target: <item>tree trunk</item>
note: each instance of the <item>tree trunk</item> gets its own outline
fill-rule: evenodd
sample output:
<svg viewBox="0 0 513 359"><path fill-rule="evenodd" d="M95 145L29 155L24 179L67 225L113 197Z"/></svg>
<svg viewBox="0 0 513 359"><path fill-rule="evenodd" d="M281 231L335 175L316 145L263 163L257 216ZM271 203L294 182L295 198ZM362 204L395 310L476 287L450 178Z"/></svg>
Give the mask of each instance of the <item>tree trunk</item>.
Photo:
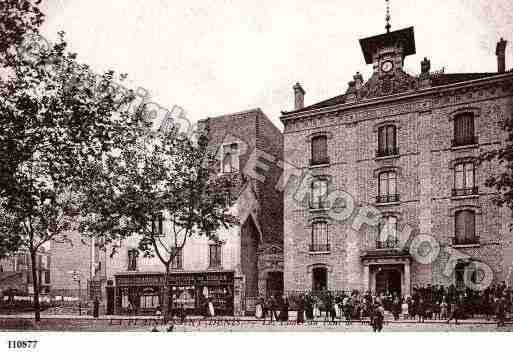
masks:
<svg viewBox="0 0 513 359"><path fill-rule="evenodd" d="M33 286L34 294L33 293L34 305L35 317L35 321L38 322L40 321L40 313L39 292L39 287L38 280L36 264L37 266L37 260L36 251L34 250L30 250L31 266Z"/></svg>
<svg viewBox="0 0 513 359"><path fill-rule="evenodd" d="M170 295L169 278L169 265L166 265L166 271L164 277L163 292L162 309L162 313L164 321L164 323L168 323L171 317L171 313L170 312L171 308L169 299Z"/></svg>

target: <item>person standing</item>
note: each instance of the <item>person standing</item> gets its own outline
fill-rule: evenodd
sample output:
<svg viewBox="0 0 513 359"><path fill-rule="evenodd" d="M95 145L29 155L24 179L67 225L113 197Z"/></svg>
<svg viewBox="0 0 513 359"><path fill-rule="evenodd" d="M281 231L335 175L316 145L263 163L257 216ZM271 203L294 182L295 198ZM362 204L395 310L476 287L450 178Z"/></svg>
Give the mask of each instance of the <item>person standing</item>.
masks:
<svg viewBox="0 0 513 359"><path fill-rule="evenodd" d="M502 296L499 300L497 307L497 326L499 327L503 327L505 324L505 317L506 311L505 298L503 297Z"/></svg>
<svg viewBox="0 0 513 359"><path fill-rule="evenodd" d="M305 299L303 295L300 295L298 299L297 306L297 324L301 324L304 323L305 309Z"/></svg>
<svg viewBox="0 0 513 359"><path fill-rule="evenodd" d="M215 316L215 312L213 303L211 298L209 296L208 301L208 312L210 317L214 317Z"/></svg>
<svg viewBox="0 0 513 359"><path fill-rule="evenodd" d="M372 325L374 333L375 332L381 332L383 328L384 316L384 308L381 303L382 302L378 302L375 306L373 316L373 320Z"/></svg>

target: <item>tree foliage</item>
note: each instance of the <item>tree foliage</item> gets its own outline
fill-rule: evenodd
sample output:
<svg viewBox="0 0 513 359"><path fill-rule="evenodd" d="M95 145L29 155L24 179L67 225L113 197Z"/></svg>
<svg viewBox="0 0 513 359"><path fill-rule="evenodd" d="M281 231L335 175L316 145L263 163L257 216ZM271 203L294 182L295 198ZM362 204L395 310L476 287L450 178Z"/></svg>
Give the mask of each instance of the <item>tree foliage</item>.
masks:
<svg viewBox="0 0 513 359"><path fill-rule="evenodd" d="M12 251L18 248L28 251L33 259L33 268L36 315L38 320L37 283L34 254L46 243L57 240L66 240L66 233L74 229L82 198L77 190L83 181L83 165L95 161L100 161L106 153L118 146L122 147L124 129L133 117L128 116L128 107L133 95L115 92L117 78L112 70L97 77L88 65L77 62L77 55L67 51L63 33L59 33L59 40L49 48L38 48L36 57L26 58L21 54L15 55L6 70L0 84L0 210L5 218L0 224L0 246L3 252Z"/></svg>
<svg viewBox="0 0 513 359"><path fill-rule="evenodd" d="M158 258L164 267L166 276L164 293L168 293L167 278L171 264L190 238L197 236L215 240L217 231L222 228L228 228L237 223L237 219L230 211L232 200L230 194L234 179L229 175L219 176L216 152L208 146L208 130L200 132L195 138L179 137L173 132L152 131L148 123L132 134L134 138L130 145L115 153L111 153L101 166L96 165L89 168L89 185L82 191L88 199L87 204L83 209L85 219L82 223L82 230L98 238L102 238L105 243L118 243L129 237L136 238L139 249L146 256ZM159 234L155 220L157 215L163 215L167 231ZM164 294L164 313L167 313L168 295Z"/></svg>
<svg viewBox="0 0 513 359"><path fill-rule="evenodd" d="M488 162L493 166L495 170L491 172L486 180L485 185L495 190L496 193L492 200L499 206L505 206L513 211L513 118L500 119L499 124L500 128L504 131L501 135L502 143L499 147L486 152L481 155L481 162ZM512 224L509 225L511 229Z"/></svg>

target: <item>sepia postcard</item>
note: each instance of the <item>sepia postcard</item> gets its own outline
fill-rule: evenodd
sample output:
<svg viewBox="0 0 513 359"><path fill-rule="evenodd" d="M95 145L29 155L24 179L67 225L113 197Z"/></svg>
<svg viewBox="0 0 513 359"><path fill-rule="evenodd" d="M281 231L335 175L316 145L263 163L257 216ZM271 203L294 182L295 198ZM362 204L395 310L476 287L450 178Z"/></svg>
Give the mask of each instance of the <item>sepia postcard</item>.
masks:
<svg viewBox="0 0 513 359"><path fill-rule="evenodd" d="M361 333L378 343L391 332L409 333L496 332L497 338L513 331L513 26L511 0L478 1L470 0L255 1L217 0L168 1L160 0L1 0L0 13L0 352L35 354L47 343L73 331L74 348L109 332L122 332L126 342L166 343L178 348L180 335L191 343L217 343L202 332L217 332L226 350L239 332L285 333L288 339L323 343L323 332L335 346L342 333Z"/></svg>

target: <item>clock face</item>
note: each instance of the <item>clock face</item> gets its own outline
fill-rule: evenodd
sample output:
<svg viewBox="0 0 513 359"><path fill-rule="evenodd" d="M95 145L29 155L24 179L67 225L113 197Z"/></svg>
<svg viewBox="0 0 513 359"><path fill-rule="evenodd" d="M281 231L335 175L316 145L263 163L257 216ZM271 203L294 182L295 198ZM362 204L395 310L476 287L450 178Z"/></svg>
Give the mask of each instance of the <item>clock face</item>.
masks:
<svg viewBox="0 0 513 359"><path fill-rule="evenodd" d="M383 62L381 67L384 72L388 72L392 70L393 69L393 65L392 61L386 61L384 62Z"/></svg>

